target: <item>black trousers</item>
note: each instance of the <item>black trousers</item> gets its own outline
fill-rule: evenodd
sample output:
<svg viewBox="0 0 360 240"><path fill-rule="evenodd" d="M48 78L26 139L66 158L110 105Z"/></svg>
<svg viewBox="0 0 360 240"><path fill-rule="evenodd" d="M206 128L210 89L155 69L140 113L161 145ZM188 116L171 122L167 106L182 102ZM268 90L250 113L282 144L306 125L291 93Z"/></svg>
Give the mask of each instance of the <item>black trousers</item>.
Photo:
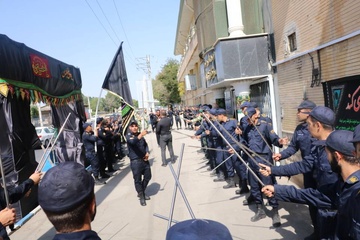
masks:
<svg viewBox="0 0 360 240"><path fill-rule="evenodd" d="M87 161L90 162L91 166L91 173L95 176L93 177L98 177L99 175L99 160L95 152L86 152L85 155Z"/></svg>
<svg viewBox="0 0 360 240"><path fill-rule="evenodd" d="M150 165L149 161L145 161L142 159L134 159L136 160L131 160L130 166L132 171L134 180L135 188L138 193L143 192L144 192L152 176L151 171Z"/></svg>

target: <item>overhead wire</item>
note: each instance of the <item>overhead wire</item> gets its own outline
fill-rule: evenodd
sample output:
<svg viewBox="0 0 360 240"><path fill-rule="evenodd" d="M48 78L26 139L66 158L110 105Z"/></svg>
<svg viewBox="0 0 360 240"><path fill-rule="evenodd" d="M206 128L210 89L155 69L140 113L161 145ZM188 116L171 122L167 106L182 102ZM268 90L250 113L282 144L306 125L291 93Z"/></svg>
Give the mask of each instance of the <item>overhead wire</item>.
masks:
<svg viewBox="0 0 360 240"><path fill-rule="evenodd" d="M115 31L105 13L98 0L96 0L97 3L102 12L111 28L115 35L119 43L116 43L100 19L97 15L94 10L88 2L89 1L85 0L87 4L95 16L98 21L105 31L114 44L118 47L121 42L121 41ZM135 67L136 69L136 64L135 62L127 52L126 48L123 48L124 52L124 57L132 63ZM116 7L116 12L119 18L119 14ZM126 38L128 42L129 42L126 35L125 31L124 31ZM123 29L124 30L124 29L121 22L120 22Z"/></svg>
<svg viewBox="0 0 360 240"><path fill-rule="evenodd" d="M134 58L135 60L136 58L132 50L130 42L128 39L126 32L122 23L122 22L117 6L115 2L115 0L113 0L113 1L117 15L119 19L120 24L123 30L124 34L129 46L130 51L132 54Z"/></svg>
<svg viewBox="0 0 360 240"><path fill-rule="evenodd" d="M110 35L109 33L103 24L100 20L98 16L97 16L95 12L91 6L88 2L89 1L85 0L87 4L97 19L100 24L103 28L109 37L116 46L118 46L118 45Z"/></svg>

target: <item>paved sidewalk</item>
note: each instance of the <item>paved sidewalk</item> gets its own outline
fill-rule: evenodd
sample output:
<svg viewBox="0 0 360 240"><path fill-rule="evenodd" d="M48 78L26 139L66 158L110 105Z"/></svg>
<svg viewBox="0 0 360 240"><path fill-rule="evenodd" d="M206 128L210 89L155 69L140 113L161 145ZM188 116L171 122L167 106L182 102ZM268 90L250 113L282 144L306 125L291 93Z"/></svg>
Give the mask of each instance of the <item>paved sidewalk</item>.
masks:
<svg viewBox="0 0 360 240"><path fill-rule="evenodd" d="M263 240L270 239L302 239L310 234L312 230L307 206L281 202L279 212L281 216L282 226L275 229L271 227L271 217L266 218L254 223L249 220L254 214L255 206L242 206L245 196L234 195L237 188L223 189L224 182L214 183L207 168L203 153L199 152L197 148L187 147L193 145L200 146L199 140L189 138L194 132L190 130L173 131L173 143L175 155L179 156L182 144L185 144L180 176L180 182L196 218L210 219L221 222L229 228L234 240L239 239ZM174 189L174 180L169 167L161 167L160 149L157 144L155 134L150 132L146 137L151 151L150 158L152 166L152 178L147 189L147 193L151 198L145 207L141 206L136 195L128 157L118 163L120 169L108 180L106 185L96 186L97 214L92 226L102 239L125 240L158 240L165 239L168 221L154 216L153 214L163 215L168 218ZM55 231L41 209L27 222L9 237L13 240L52 239ZM190 219L190 215L179 191L178 191L174 210L173 219L179 221ZM278 184L292 184L285 178L281 178ZM173 166L176 173L178 167L178 160Z"/></svg>

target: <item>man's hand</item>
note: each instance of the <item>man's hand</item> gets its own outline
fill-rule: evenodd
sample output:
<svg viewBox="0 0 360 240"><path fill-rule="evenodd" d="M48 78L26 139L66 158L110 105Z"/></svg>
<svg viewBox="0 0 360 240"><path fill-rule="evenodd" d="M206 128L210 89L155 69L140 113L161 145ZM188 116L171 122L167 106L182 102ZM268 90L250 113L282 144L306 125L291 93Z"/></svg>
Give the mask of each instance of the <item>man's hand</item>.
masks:
<svg viewBox="0 0 360 240"><path fill-rule="evenodd" d="M262 175L266 177L270 175L271 175L271 168L269 166L259 163L260 168L259 171Z"/></svg>
<svg viewBox="0 0 360 240"><path fill-rule="evenodd" d="M283 145L287 145L288 144L288 140L290 140L286 137L284 138L280 138L279 140L279 144Z"/></svg>
<svg viewBox="0 0 360 240"><path fill-rule="evenodd" d="M10 208L6 208L0 211L0 223L5 227L14 223L16 219L16 215L15 210L14 208L8 209Z"/></svg>
<svg viewBox="0 0 360 240"><path fill-rule="evenodd" d="M37 185L40 181L42 174L41 172L36 172L32 174L29 178L32 180L33 180L34 184Z"/></svg>
<svg viewBox="0 0 360 240"><path fill-rule="evenodd" d="M242 133L241 129L237 127L235 130L235 134L239 135L243 134Z"/></svg>
<svg viewBox="0 0 360 240"><path fill-rule="evenodd" d="M143 161L148 161L149 157L149 153L146 153L143 159L145 160Z"/></svg>
<svg viewBox="0 0 360 240"><path fill-rule="evenodd" d="M274 159L272 160L279 161L280 160L282 156L281 153L274 153L272 157Z"/></svg>
<svg viewBox="0 0 360 240"><path fill-rule="evenodd" d="M273 197L275 193L275 190L273 185L267 185L263 187L261 191L263 192L265 196L269 197Z"/></svg>
<svg viewBox="0 0 360 240"><path fill-rule="evenodd" d="M227 151L231 154L234 154L234 150L231 148Z"/></svg>
<svg viewBox="0 0 360 240"><path fill-rule="evenodd" d="M210 130L205 130L206 135L210 135Z"/></svg>

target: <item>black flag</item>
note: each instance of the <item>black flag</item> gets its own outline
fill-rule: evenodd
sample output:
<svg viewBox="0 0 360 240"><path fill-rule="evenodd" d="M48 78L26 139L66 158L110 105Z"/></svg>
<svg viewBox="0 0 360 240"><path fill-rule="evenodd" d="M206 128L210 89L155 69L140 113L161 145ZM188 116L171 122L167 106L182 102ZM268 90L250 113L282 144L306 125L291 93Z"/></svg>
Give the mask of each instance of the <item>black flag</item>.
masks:
<svg viewBox="0 0 360 240"><path fill-rule="evenodd" d="M121 97L125 100L125 102L131 105L133 105L132 97L131 94L128 81L125 65L124 57L123 55L122 46L123 42L121 42L120 46L114 58L108 71L102 86L102 88L107 90Z"/></svg>

